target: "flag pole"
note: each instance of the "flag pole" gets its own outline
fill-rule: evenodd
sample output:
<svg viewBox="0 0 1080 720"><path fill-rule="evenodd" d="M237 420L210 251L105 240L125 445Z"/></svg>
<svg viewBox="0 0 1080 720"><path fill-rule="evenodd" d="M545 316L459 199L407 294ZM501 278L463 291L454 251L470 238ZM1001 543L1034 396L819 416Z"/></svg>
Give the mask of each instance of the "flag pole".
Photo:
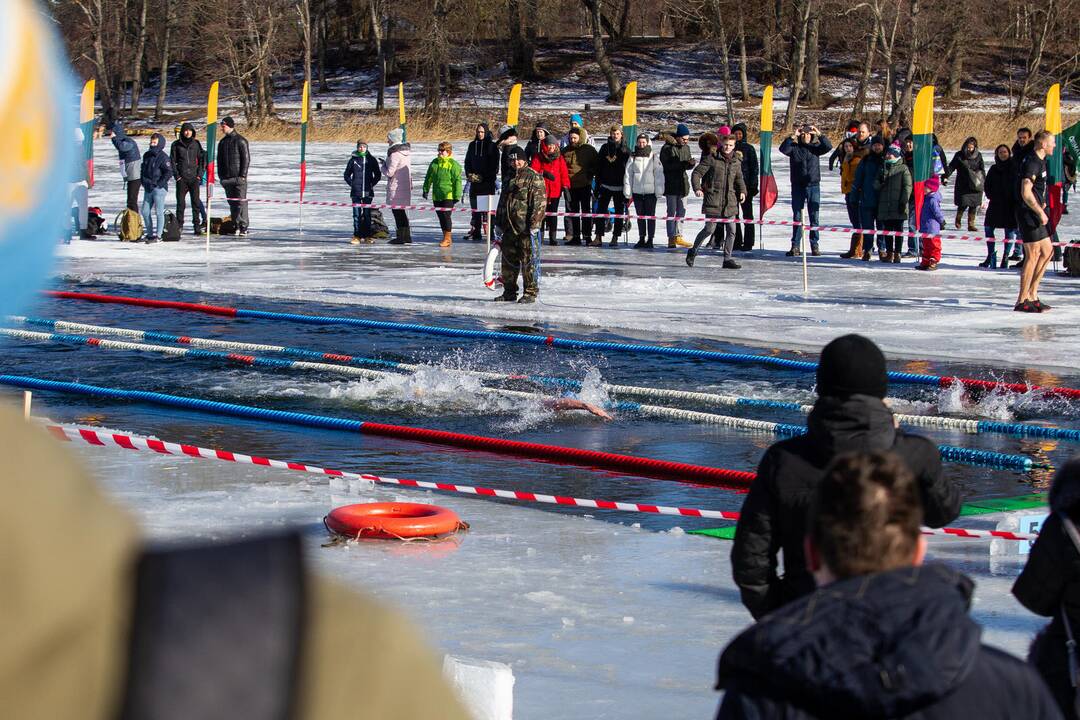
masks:
<svg viewBox="0 0 1080 720"><path fill-rule="evenodd" d="M209 89L207 109L207 177L205 244L207 254L210 250L210 218L212 198L212 191L214 183L217 148L216 144L219 85L218 81L214 81Z"/></svg>
<svg viewBox="0 0 1080 720"><path fill-rule="evenodd" d="M299 231L303 233L303 203L306 184L306 147L309 116L309 101L310 81L304 81L302 93L300 139L300 162L299 209Z"/></svg>

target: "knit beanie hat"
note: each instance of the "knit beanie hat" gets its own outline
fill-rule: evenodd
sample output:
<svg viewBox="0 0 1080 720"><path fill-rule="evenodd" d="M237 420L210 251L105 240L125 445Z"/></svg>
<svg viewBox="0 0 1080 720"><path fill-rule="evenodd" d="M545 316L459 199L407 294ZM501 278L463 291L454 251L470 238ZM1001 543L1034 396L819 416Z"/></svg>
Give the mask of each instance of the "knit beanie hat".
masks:
<svg viewBox="0 0 1080 720"><path fill-rule="evenodd" d="M855 334L849 334L835 339L826 345L821 354L817 371L817 392L819 396L835 396L844 397L859 394L882 398L886 396L888 385L888 378L885 357L879 348L868 338Z"/></svg>
<svg viewBox="0 0 1080 720"><path fill-rule="evenodd" d="M688 137L690 134L689 128L684 123L679 123L676 128L675 137Z"/></svg>
<svg viewBox="0 0 1080 720"><path fill-rule="evenodd" d="M894 143L890 145L886 151L886 157L887 161L898 161L902 156L902 151L899 145Z"/></svg>
<svg viewBox="0 0 1080 720"><path fill-rule="evenodd" d="M395 128L388 132L388 141L390 145L396 145L401 144L404 140L404 131L400 128Z"/></svg>
<svg viewBox="0 0 1080 720"><path fill-rule="evenodd" d="M940 180L938 175L933 174L925 181L924 185L925 189L931 193L937 192L940 187Z"/></svg>
<svg viewBox="0 0 1080 720"><path fill-rule="evenodd" d="M725 137L732 134L732 131L730 127L725 125L719 127L716 134L721 140Z"/></svg>
<svg viewBox="0 0 1080 720"><path fill-rule="evenodd" d="M518 145L512 144L506 149L505 154L507 161L511 162L520 159L524 160L525 158L524 152Z"/></svg>
<svg viewBox="0 0 1080 720"><path fill-rule="evenodd" d="M227 116L221 120L222 124L230 128L235 128L235 121L231 116Z"/></svg>
<svg viewBox="0 0 1080 720"><path fill-rule="evenodd" d="M516 127L506 124L505 124L500 127L498 142L503 142L511 136L516 134Z"/></svg>

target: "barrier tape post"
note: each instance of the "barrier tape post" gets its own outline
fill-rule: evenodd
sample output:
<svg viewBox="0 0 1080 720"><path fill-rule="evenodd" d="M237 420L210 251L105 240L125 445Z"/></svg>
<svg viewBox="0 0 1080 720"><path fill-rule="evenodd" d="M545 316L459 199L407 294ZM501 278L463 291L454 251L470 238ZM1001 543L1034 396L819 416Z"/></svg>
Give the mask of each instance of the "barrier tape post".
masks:
<svg viewBox="0 0 1080 720"><path fill-rule="evenodd" d="M806 249L809 234L809 230L804 229L800 234L800 252L802 256L803 284L803 291L804 297L808 297L808 253ZM802 224L805 210L801 210L799 222Z"/></svg>
<svg viewBox="0 0 1080 720"><path fill-rule="evenodd" d="M31 415L32 397L32 391L28 390L24 390L23 395L23 409L24 419L29 420Z"/></svg>
<svg viewBox="0 0 1080 720"><path fill-rule="evenodd" d="M124 433L113 433L87 427L55 424L45 424L45 429L56 439L69 442L76 441L99 447L115 446L124 449L251 465L332 477L362 480L373 483L512 500L595 509L738 521L741 512L666 506L550 495L527 491L509 490L361 474L309 465L293 461L285 461L146 438ZM1021 533L997 530L988 531L949 527L937 528L921 527L922 534L948 537L956 539L975 539L996 538L1018 541L1030 541L1037 538L1037 533Z"/></svg>

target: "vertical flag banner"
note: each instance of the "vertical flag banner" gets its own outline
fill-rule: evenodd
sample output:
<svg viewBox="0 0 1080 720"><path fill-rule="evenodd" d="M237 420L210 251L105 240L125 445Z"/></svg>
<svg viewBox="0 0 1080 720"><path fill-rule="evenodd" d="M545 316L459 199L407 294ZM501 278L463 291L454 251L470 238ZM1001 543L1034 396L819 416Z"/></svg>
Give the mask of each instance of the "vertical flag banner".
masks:
<svg viewBox="0 0 1080 720"><path fill-rule="evenodd" d="M628 148L632 153L635 147L637 132L637 81L632 81L626 85L623 96L622 123L624 139Z"/></svg>
<svg viewBox="0 0 1080 720"><path fill-rule="evenodd" d="M1080 120L1068 128L1063 130L1060 139L1063 153L1067 150L1074 160L1080 161Z"/></svg>
<svg viewBox="0 0 1080 720"><path fill-rule="evenodd" d="M1060 85L1056 83L1047 91L1045 114L1045 130L1055 135L1055 148L1052 154L1046 157L1048 174L1047 193L1049 228L1054 233L1063 214L1062 195L1064 176L1062 130L1062 125L1060 107Z"/></svg>
<svg viewBox="0 0 1080 720"><path fill-rule="evenodd" d="M299 210L299 223L301 231L303 226L303 202L306 185L307 170L306 165L306 147L309 117L309 97L310 85L309 81L305 81L303 86L301 108L300 143L300 172L299 197L300 201Z"/></svg>
<svg viewBox="0 0 1080 720"><path fill-rule="evenodd" d="M407 137L407 123L403 87L403 83L399 81L398 90L399 120L399 126L403 133L402 143L408 142Z"/></svg>
<svg viewBox="0 0 1080 720"><path fill-rule="evenodd" d="M761 106L760 129L760 179L759 218L763 218L766 212L775 205L778 197L777 185L771 169L772 137L773 127L773 86L769 85L764 89Z"/></svg>
<svg viewBox="0 0 1080 720"><path fill-rule="evenodd" d="M914 146L913 165L914 175L913 179L916 228L920 226L925 184L933 169L934 95L935 87L927 85L920 89L915 101L912 128Z"/></svg>
<svg viewBox="0 0 1080 720"><path fill-rule="evenodd" d="M507 118L506 124L516 128L519 121L519 115L521 91L522 85L519 83L513 85L509 95Z"/></svg>
<svg viewBox="0 0 1080 720"><path fill-rule="evenodd" d="M79 121L83 136L82 158L85 163L85 176L89 187L93 189L94 183L93 144L94 126L94 101L96 84L94 79L89 79L85 84L82 91L80 105L80 116Z"/></svg>
<svg viewBox="0 0 1080 720"><path fill-rule="evenodd" d="M207 184L206 203L206 237L207 247L209 250L210 220L210 215L212 195L212 189L215 179L217 145L216 136L218 127L218 103L219 85L218 81L214 81L211 86L208 97L206 134L207 140L207 175L206 180Z"/></svg>

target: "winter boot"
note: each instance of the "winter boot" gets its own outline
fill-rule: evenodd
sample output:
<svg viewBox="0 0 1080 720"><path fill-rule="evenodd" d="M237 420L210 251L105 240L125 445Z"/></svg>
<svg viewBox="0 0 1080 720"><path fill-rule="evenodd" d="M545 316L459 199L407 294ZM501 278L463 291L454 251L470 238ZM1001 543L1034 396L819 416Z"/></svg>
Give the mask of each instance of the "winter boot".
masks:
<svg viewBox="0 0 1080 720"><path fill-rule="evenodd" d="M411 244L411 228L399 228L397 231L396 237L390 240L388 244L398 245Z"/></svg>
<svg viewBox="0 0 1080 720"><path fill-rule="evenodd" d="M653 238L649 238L645 243L645 247L650 250L654 248L654 240Z"/></svg>
<svg viewBox="0 0 1080 720"><path fill-rule="evenodd" d="M672 237L668 237L668 248L675 248L677 247L677 243L676 238Z"/></svg>
<svg viewBox="0 0 1080 720"><path fill-rule="evenodd" d="M444 248L452 246L452 235L450 231L443 231L443 238L440 243L440 247Z"/></svg>
<svg viewBox="0 0 1080 720"><path fill-rule="evenodd" d="M851 239L849 248L847 252L841 254L840 257L844 259L849 259L862 256L862 241L861 234L857 233L853 233Z"/></svg>
<svg viewBox="0 0 1080 720"><path fill-rule="evenodd" d="M963 208L958 208L956 212L954 223L955 229L959 230L961 228L963 216L964 211Z"/></svg>
<svg viewBox="0 0 1080 720"><path fill-rule="evenodd" d="M679 247L689 248L693 247L694 243L685 239L680 235L675 236L675 245Z"/></svg>
<svg viewBox="0 0 1080 720"><path fill-rule="evenodd" d="M996 249L988 248L987 258L983 262L979 264L979 267L986 268L994 268L997 264L997 256Z"/></svg>
<svg viewBox="0 0 1080 720"><path fill-rule="evenodd" d="M355 245L359 245L362 241L360 237L356 235L355 235L350 239L350 244Z"/></svg>
<svg viewBox="0 0 1080 720"><path fill-rule="evenodd" d="M635 243L634 248L637 249L642 249L646 247L646 240L644 239L640 239Z"/></svg>
<svg viewBox="0 0 1080 720"><path fill-rule="evenodd" d="M1000 265L1000 269L1008 269L1009 265L1009 260L1010 260L1008 252L1004 252Z"/></svg>
<svg viewBox="0 0 1080 720"><path fill-rule="evenodd" d="M689 267L693 267L694 265L696 255L696 251L692 246L688 251L685 259L686 263Z"/></svg>

